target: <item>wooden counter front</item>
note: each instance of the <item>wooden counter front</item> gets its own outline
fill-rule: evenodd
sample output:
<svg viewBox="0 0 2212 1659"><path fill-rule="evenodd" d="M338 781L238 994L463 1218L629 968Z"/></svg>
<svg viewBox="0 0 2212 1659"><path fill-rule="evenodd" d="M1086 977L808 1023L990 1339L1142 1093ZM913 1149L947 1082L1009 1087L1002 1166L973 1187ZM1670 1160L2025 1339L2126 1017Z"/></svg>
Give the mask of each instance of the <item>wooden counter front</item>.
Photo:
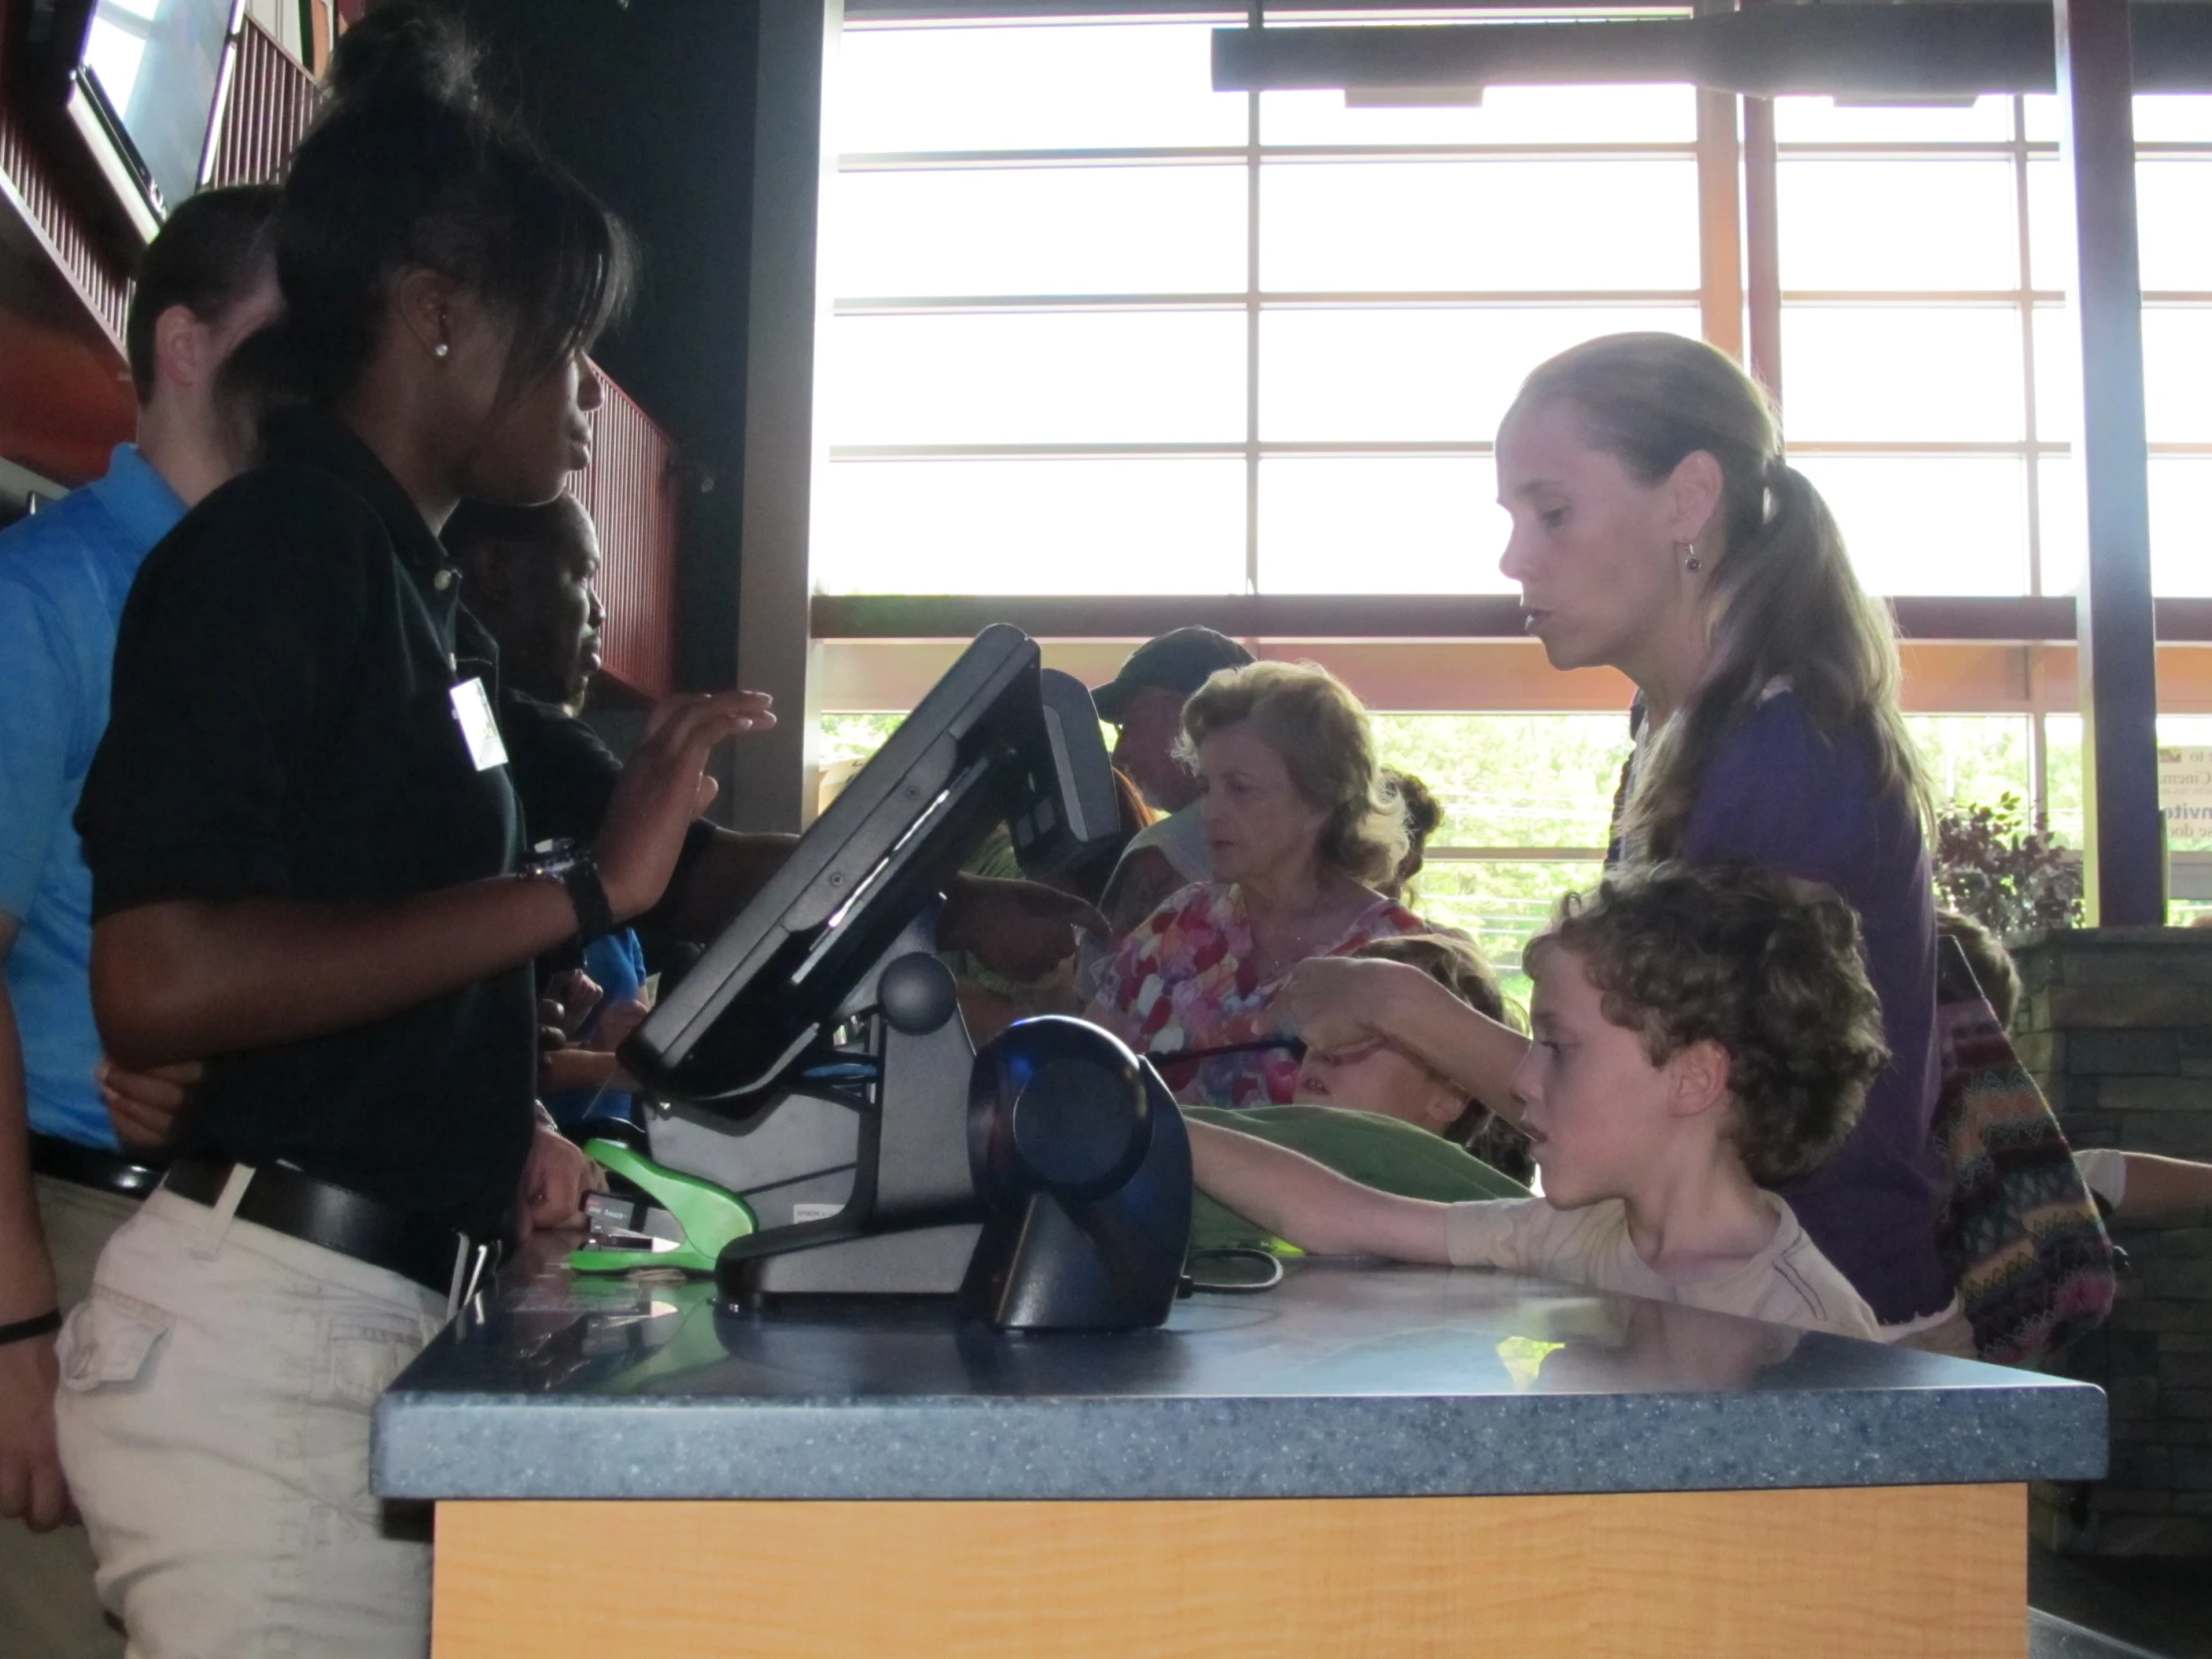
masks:
<svg viewBox="0 0 2212 1659"><path fill-rule="evenodd" d="M2018 1659L2026 1640L2024 1488L2008 1484L1764 1491L1376 1499L1060 1502L447 1502L438 1506L434 1659L540 1659L548 1652L696 1659L1200 1659L1314 1653L1374 1659L1484 1653L1560 1659Z"/></svg>

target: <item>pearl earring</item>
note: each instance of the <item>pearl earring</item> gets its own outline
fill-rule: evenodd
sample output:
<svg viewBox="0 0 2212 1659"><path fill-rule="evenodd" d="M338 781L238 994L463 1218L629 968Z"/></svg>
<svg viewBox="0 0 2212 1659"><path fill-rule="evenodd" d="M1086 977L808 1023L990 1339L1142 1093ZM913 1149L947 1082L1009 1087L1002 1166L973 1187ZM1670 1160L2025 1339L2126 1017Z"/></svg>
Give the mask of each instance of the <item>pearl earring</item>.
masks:
<svg viewBox="0 0 2212 1659"><path fill-rule="evenodd" d="M441 340L433 348L433 355L442 360L448 356L450 348L448 343Z"/></svg>

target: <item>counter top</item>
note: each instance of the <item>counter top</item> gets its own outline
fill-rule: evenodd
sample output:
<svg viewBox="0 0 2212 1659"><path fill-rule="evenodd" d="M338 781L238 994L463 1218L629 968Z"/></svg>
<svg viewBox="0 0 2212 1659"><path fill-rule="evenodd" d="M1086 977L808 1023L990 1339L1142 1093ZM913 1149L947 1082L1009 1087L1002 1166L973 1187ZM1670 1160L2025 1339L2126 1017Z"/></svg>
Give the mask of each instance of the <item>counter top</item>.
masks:
<svg viewBox="0 0 2212 1659"><path fill-rule="evenodd" d="M757 1316L718 1311L711 1284L592 1281L553 1268L513 1276L452 1325L398 1380L376 1407L372 1483L383 1496L438 1499L1035 1499L1420 1496L1970 1483L2095 1478L2106 1464L2105 1396L2090 1385L1483 1271L1305 1260L1266 1294L1201 1293L1179 1303L1165 1330L1117 1336L1004 1337L957 1323L946 1304L854 1301Z"/></svg>

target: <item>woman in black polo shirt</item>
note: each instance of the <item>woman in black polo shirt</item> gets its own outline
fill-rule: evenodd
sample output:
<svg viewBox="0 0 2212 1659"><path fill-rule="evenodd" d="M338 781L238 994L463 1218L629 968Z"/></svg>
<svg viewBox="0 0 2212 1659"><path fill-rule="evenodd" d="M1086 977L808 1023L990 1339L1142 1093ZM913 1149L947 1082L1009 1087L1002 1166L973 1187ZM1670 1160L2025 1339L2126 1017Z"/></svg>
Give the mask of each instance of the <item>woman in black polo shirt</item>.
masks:
<svg viewBox="0 0 2212 1659"><path fill-rule="evenodd" d="M110 725L78 820L95 882L94 998L108 1048L129 1065L215 1054L170 1179L103 1255L94 1292L64 1339L63 1457L99 1557L101 1589L142 1655L420 1653L427 1637L427 1548L385 1536L367 1486L368 1407L439 1325L486 1245L514 1231L518 1194L574 1210L557 1140L534 1138L534 956L651 907L710 789L701 769L715 742L768 719L762 700L738 693L670 708L623 776L589 857L565 873L524 871L522 823L493 721L497 654L464 612L437 530L460 496L520 504L549 499L588 457L587 415L601 392L585 351L625 291L629 259L620 226L478 97L459 37L427 13L385 6L340 43L330 105L295 155L276 228L286 320L244 349L244 370L296 386L303 402L270 419L265 463L207 500L148 559L122 620Z"/></svg>

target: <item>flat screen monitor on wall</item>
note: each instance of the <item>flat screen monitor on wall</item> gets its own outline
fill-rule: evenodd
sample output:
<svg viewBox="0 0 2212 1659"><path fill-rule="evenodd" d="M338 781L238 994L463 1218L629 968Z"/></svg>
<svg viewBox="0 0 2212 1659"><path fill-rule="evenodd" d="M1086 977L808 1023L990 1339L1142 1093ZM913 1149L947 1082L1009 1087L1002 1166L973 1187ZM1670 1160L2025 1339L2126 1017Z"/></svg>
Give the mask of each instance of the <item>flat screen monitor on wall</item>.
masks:
<svg viewBox="0 0 2212 1659"><path fill-rule="evenodd" d="M170 211L200 185L224 83L225 55L240 21L244 0L31 0L21 8L26 31L19 45L37 104L76 132L131 228L141 240L150 240Z"/></svg>

